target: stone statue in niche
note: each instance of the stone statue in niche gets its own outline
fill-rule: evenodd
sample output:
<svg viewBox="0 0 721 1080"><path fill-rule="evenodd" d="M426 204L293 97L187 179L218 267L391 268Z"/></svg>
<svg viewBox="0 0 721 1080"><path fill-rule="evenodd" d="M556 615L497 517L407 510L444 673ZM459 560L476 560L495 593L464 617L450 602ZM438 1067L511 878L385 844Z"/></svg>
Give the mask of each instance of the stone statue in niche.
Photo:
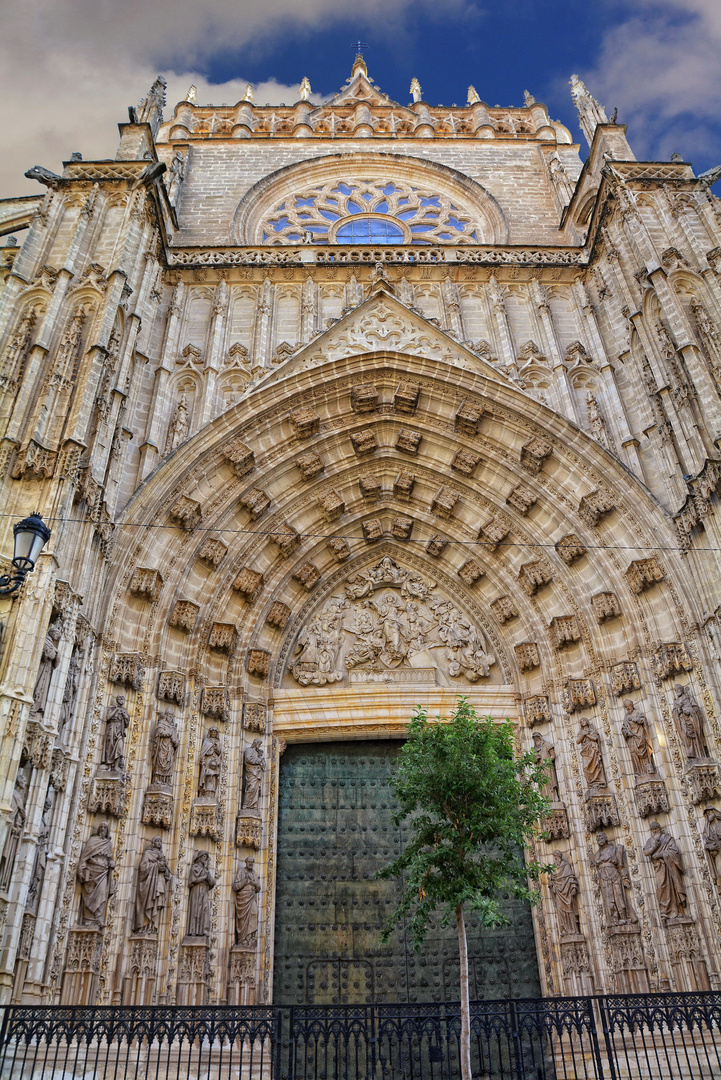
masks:
<svg viewBox="0 0 721 1080"><path fill-rule="evenodd" d="M542 736L538 731L533 734L534 752L537 764L551 763L547 768L548 779L544 787L544 793L554 802L560 801L556 764L556 755L554 747L546 740Z"/></svg>
<svg viewBox="0 0 721 1080"><path fill-rule="evenodd" d="M212 726L203 740L200 753L200 765L198 795L203 798L217 799L222 758L222 749L218 729Z"/></svg>
<svg viewBox="0 0 721 1080"><path fill-rule="evenodd" d="M591 863L597 868L604 909L608 926L626 925L638 921L627 893L631 886L625 849L623 845L610 843L605 832L598 832L597 837L598 851L590 858Z"/></svg>
<svg viewBox="0 0 721 1080"><path fill-rule="evenodd" d="M657 821L650 824L651 834L643 849L644 855L652 860L656 876L656 891L662 917L666 921L673 921L686 916L687 897L684 880L684 871L681 853L675 840L669 833L664 832Z"/></svg>
<svg viewBox="0 0 721 1080"><path fill-rule="evenodd" d="M717 888L721 888L721 876L719 862L719 856L721 852L721 811L713 807L706 807L704 811L704 825L703 838L704 848L707 853L712 872Z"/></svg>
<svg viewBox="0 0 721 1080"><path fill-rule="evenodd" d="M22 838L26 819L25 803L27 798L28 780L24 772L19 772L17 776L11 799L11 817L0 862L0 891L7 892L10 885L17 855Z"/></svg>
<svg viewBox="0 0 721 1080"><path fill-rule="evenodd" d="M181 394L179 398L172 418L168 430L165 451L166 456L171 453L187 438L190 429L189 412L186 394Z"/></svg>
<svg viewBox="0 0 721 1080"><path fill-rule="evenodd" d="M637 778L656 774L656 770L653 759L653 748L650 737L647 720L644 714L639 711L634 702L627 699L624 703L625 715L622 723L621 732L625 739L631 756L634 773Z"/></svg>
<svg viewBox="0 0 721 1080"><path fill-rule="evenodd" d="M244 782L242 808L258 810L262 786L262 778L266 765L265 756L262 749L262 742L260 738L256 738L244 751Z"/></svg>
<svg viewBox="0 0 721 1080"><path fill-rule="evenodd" d="M63 730L73 719L79 684L80 672L80 665L77 652L73 651L71 657L58 720L58 738L62 739Z"/></svg>
<svg viewBox="0 0 721 1080"><path fill-rule="evenodd" d="M157 935L159 917L166 904L167 896L173 876L164 854L160 837L155 837L142 854L138 868L133 929L135 934Z"/></svg>
<svg viewBox="0 0 721 1080"><path fill-rule="evenodd" d="M103 822L98 827L95 833L89 836L82 848L76 873L81 890L79 925L99 929L103 928L107 901L114 892L114 882L111 874L115 867L112 844L108 825Z"/></svg>
<svg viewBox="0 0 721 1080"><path fill-rule="evenodd" d="M260 883L254 868L254 858L250 855L239 868L233 884L233 889L235 893L235 941L237 945L247 947L255 947L257 942L258 920L258 894L260 890Z"/></svg>
<svg viewBox="0 0 721 1080"><path fill-rule="evenodd" d="M579 731L576 738L576 742L579 746L583 772L590 793L600 791L605 792L608 788L602 754L600 735L587 717L581 717Z"/></svg>
<svg viewBox="0 0 721 1080"><path fill-rule="evenodd" d="M153 784L159 784L169 788L172 786L173 771L179 743L179 735L172 710L168 709L159 715L152 734L150 755L151 759L152 775L151 779Z"/></svg>
<svg viewBox="0 0 721 1080"><path fill-rule="evenodd" d="M107 708L101 762L109 771L123 772L125 765L125 735L130 722L130 717L125 705L125 695L117 695L114 704Z"/></svg>
<svg viewBox="0 0 721 1080"><path fill-rule="evenodd" d="M574 871L566 854L559 851L554 851L553 856L556 863L556 867L549 877L549 884L558 916L562 936L576 935L580 934L580 924L578 906L579 883Z"/></svg>
<svg viewBox="0 0 721 1080"><path fill-rule="evenodd" d="M196 851L190 871L189 878L189 899L187 933L188 937L207 938L210 932L211 922L210 893L215 887L215 878L210 866L210 857L207 851Z"/></svg>
<svg viewBox="0 0 721 1080"><path fill-rule="evenodd" d="M33 703L28 718L38 720L44 716L53 672L59 657L58 643L61 637L61 624L57 620L48 627L43 645L39 670L33 692Z"/></svg>
<svg viewBox="0 0 721 1080"><path fill-rule="evenodd" d="M50 826L48 816L53 804L53 789L50 788L44 802L35 855L31 879L28 890L26 909L30 911L36 911L42 888L46 868L49 843Z"/></svg>
<svg viewBox="0 0 721 1080"><path fill-rule="evenodd" d="M400 566L388 555L374 566L352 577L345 585L345 595L332 596L321 610L302 629L296 642L295 655L289 666L290 673L302 685L324 685L342 680L347 671L368 670L391 678L390 673L397 669L441 669L450 679L463 678L472 683L487 677L495 661L482 634L462 612L448 600L435 594L436 583Z"/></svg>
<svg viewBox="0 0 721 1080"><path fill-rule="evenodd" d="M672 714L680 737L683 743L689 760L699 759L707 759L709 755L704 735L703 724L704 715L703 710L696 701L691 688L687 685L675 684L674 689L674 699L672 707Z"/></svg>

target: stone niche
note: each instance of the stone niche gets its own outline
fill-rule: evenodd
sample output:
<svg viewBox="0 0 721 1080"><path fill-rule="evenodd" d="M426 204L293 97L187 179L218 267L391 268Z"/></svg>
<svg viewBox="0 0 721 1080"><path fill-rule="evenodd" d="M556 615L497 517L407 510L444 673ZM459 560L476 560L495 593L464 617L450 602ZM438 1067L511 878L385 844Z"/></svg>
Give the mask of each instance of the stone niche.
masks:
<svg viewBox="0 0 721 1080"><path fill-rule="evenodd" d="M423 683L450 686L487 680L498 683L502 677L490 643L481 629L478 616L468 614L455 604L458 588L445 592L438 583L423 573L403 566L387 555L352 575L307 619L290 646L284 685L319 686L373 682L394 683ZM468 562L458 572L467 587L483 572Z"/></svg>

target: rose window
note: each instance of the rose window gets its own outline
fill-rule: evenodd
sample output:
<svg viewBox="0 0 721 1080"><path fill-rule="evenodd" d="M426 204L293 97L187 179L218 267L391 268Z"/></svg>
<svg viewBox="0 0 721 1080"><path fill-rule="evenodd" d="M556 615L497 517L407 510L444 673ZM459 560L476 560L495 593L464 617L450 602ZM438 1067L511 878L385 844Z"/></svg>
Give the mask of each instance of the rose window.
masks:
<svg viewBox="0 0 721 1080"><path fill-rule="evenodd" d="M348 180L344 182L330 182L289 196L266 216L262 225L262 244L332 243L353 245L366 244L435 244L443 242L481 244L479 226L470 214L447 196L421 187L401 186L389 181Z"/></svg>

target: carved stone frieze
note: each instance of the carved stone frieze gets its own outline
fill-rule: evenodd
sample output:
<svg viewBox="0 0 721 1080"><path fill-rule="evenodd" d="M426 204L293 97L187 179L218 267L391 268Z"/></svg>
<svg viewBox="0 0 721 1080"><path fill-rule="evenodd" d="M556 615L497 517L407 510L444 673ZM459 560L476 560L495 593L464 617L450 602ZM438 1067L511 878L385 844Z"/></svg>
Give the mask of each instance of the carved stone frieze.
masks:
<svg viewBox="0 0 721 1080"><path fill-rule="evenodd" d="M154 789L152 785L146 792L144 798L142 819L143 823L166 829L172 829L173 813L173 794L163 790Z"/></svg>
<svg viewBox="0 0 721 1080"><path fill-rule="evenodd" d="M402 501L408 501L411 496L415 482L415 475L407 470L402 469L397 474L394 480L393 487L394 496Z"/></svg>
<svg viewBox="0 0 721 1080"><path fill-rule="evenodd" d="M251 569L247 567L243 567L232 584L232 588L243 596L246 601L250 603L256 598L263 586L264 582L264 578L262 573Z"/></svg>
<svg viewBox="0 0 721 1080"><path fill-rule="evenodd" d="M100 930L89 927L77 927L69 931L65 963L65 972L91 972L96 975L99 971L102 940L102 934Z"/></svg>
<svg viewBox="0 0 721 1080"><path fill-rule="evenodd" d="M130 937L130 951L128 959L128 974L132 977L148 979L156 978L158 945L157 938L143 935L138 937L134 936Z"/></svg>
<svg viewBox="0 0 721 1080"><path fill-rule="evenodd" d="M219 839L221 834L221 823L218 803L216 797L202 796L193 800L189 827L190 836L205 836L215 839Z"/></svg>
<svg viewBox="0 0 721 1080"><path fill-rule="evenodd" d="M248 673L263 679L267 678L270 666L270 652L258 648L248 649L246 665Z"/></svg>
<svg viewBox="0 0 721 1080"><path fill-rule="evenodd" d="M548 842L555 841L569 838L570 834L567 812L565 806L560 803L554 803L551 807L548 815L544 818L540 824L540 830L547 835Z"/></svg>
<svg viewBox="0 0 721 1080"><path fill-rule="evenodd" d="M313 451L307 451L296 458L296 464L304 481L310 481L322 473L325 467L323 462L319 455Z"/></svg>
<svg viewBox="0 0 721 1080"><path fill-rule="evenodd" d="M495 616L502 624L514 618L518 617L518 610L512 598L508 595L504 595L491 602L490 606Z"/></svg>
<svg viewBox="0 0 721 1080"><path fill-rule="evenodd" d="M12 479L29 481L34 480L43 480L51 478L54 472L57 460L57 452L47 449L31 439L23 452L18 453L12 472Z"/></svg>
<svg viewBox="0 0 721 1080"><path fill-rule="evenodd" d="M253 520L259 520L269 508L271 504L271 500L268 493L258 488L253 488L248 491L240 498L239 502L248 512Z"/></svg>
<svg viewBox="0 0 721 1080"><path fill-rule="evenodd" d="M693 670L693 663L687 647L683 642L669 642L659 646L654 655L654 666L656 674L659 679L664 679Z"/></svg>
<svg viewBox="0 0 721 1080"><path fill-rule="evenodd" d="M688 765L686 775L693 802L697 805L702 802L709 801L717 797L721 797L721 775L718 764L714 762L693 761Z"/></svg>
<svg viewBox="0 0 721 1080"><path fill-rule="evenodd" d="M45 769L50 768L53 744L53 734L45 730L37 720L29 719L26 724L23 750L26 757L36 768Z"/></svg>
<svg viewBox="0 0 721 1080"><path fill-rule="evenodd" d="M468 435L477 435L483 414L483 410L481 406L473 405L465 400L458 410L455 417L455 426L456 430Z"/></svg>
<svg viewBox="0 0 721 1080"><path fill-rule="evenodd" d="M595 490L581 498L578 508L579 515L586 524L592 527L597 526L605 516L615 509L615 504L610 496L600 490Z"/></svg>
<svg viewBox="0 0 721 1080"><path fill-rule="evenodd" d="M555 549L560 558L567 564L571 565L587 553L587 549L580 540L574 533L569 533L561 538L555 545Z"/></svg>
<svg viewBox="0 0 721 1080"><path fill-rule="evenodd" d="M409 539L411 534L414 522L413 518L406 516L397 516L392 519L391 526L391 534L394 539Z"/></svg>
<svg viewBox="0 0 721 1080"><path fill-rule="evenodd" d="M181 599L176 602L171 613L168 621L170 626L182 630L187 633L191 633L195 626L200 609L199 605L191 601Z"/></svg>
<svg viewBox="0 0 721 1080"><path fill-rule="evenodd" d="M118 818L121 814L125 798L127 778L124 773L117 770L113 770L101 765L96 771L88 801L88 813L109 814Z"/></svg>
<svg viewBox="0 0 721 1080"><path fill-rule="evenodd" d="M549 628L550 637L553 645L556 650L562 650L568 645L580 641L581 637L581 632L578 618L574 615L555 616L551 621Z"/></svg>
<svg viewBox="0 0 721 1080"><path fill-rule="evenodd" d="M596 704L596 695L593 681L589 678L567 680L563 693L563 706L567 713L573 713Z"/></svg>
<svg viewBox="0 0 721 1080"><path fill-rule="evenodd" d="M692 918L688 917L667 924L666 930L669 949L674 960L702 961L703 953L697 927Z"/></svg>
<svg viewBox="0 0 721 1080"><path fill-rule="evenodd" d="M296 529L289 523L285 521L278 530L270 534L270 538L277 546L281 554L285 558L289 557L300 545L302 539Z"/></svg>
<svg viewBox="0 0 721 1080"><path fill-rule="evenodd" d="M456 471L466 476L472 476L481 461L481 455L467 449L459 449L454 456L451 463L451 468Z"/></svg>
<svg viewBox="0 0 721 1080"><path fill-rule="evenodd" d="M540 666L540 657L537 643L525 642L515 646L515 653L518 666L521 672L525 672L534 670Z"/></svg>
<svg viewBox="0 0 721 1080"><path fill-rule="evenodd" d="M501 513L497 513L480 527L478 535L479 542L488 550L492 552L497 550L498 546L504 541L510 532L511 528L511 521L507 516Z"/></svg>
<svg viewBox="0 0 721 1080"><path fill-rule="evenodd" d="M572 936L568 935L561 938L560 946L561 952L561 959L564 975L586 975L590 973L591 969L586 940L582 934Z"/></svg>
<svg viewBox="0 0 721 1080"><path fill-rule="evenodd" d="M259 702L244 702L242 710L242 720L244 729L262 734L266 731L266 706Z"/></svg>
<svg viewBox="0 0 721 1080"><path fill-rule="evenodd" d="M657 583L663 581L665 577L663 569L660 565L657 558L654 556L650 558L632 561L626 572L626 577L630 587L634 593L638 594L650 588Z"/></svg>
<svg viewBox="0 0 721 1080"><path fill-rule="evenodd" d="M431 504L431 512L443 520L449 519L460 498L459 494L452 489L446 486L442 486L436 493L433 498Z"/></svg>
<svg viewBox="0 0 721 1080"><path fill-rule="evenodd" d="M182 707L185 699L186 677L184 672L169 670L159 672L157 695L159 699L173 702Z"/></svg>
<svg viewBox="0 0 721 1080"><path fill-rule="evenodd" d="M262 838L262 821L259 811L244 809L239 812L236 819L236 827L235 840L236 846L260 849Z"/></svg>
<svg viewBox="0 0 721 1080"><path fill-rule="evenodd" d="M144 667L140 655L136 653L116 653L110 664L108 677L111 682L118 684L130 686L133 690L142 690L145 674Z"/></svg>
<svg viewBox="0 0 721 1080"><path fill-rule="evenodd" d="M381 490L381 483L377 476L370 474L364 474L359 477L359 485L361 496L368 501L375 501L380 498Z"/></svg>
<svg viewBox="0 0 721 1080"><path fill-rule="evenodd" d="M228 984L240 987L256 988L256 957L254 948L244 948L236 945L231 947L229 955L228 972Z"/></svg>
<svg viewBox="0 0 721 1080"><path fill-rule="evenodd" d="M201 704L200 708L203 715L217 719L227 723L231 717L230 700L228 690L226 686L220 686L204 687L201 696Z"/></svg>
<svg viewBox="0 0 721 1080"><path fill-rule="evenodd" d="M318 500L318 506L328 522L335 521L345 513L346 507L345 500L336 489L331 489L323 493L323 494Z"/></svg>
<svg viewBox="0 0 721 1080"><path fill-rule="evenodd" d="M645 970L646 964L640 927L636 924L609 926L607 930L610 948L612 970L617 973L621 972ZM642 990L643 986L634 986L633 989ZM632 988L623 987L624 990Z"/></svg>
<svg viewBox="0 0 721 1080"><path fill-rule="evenodd" d="M473 558L465 561L458 570L458 575L464 583L470 586L474 585L479 579L485 575L485 571Z"/></svg>
<svg viewBox="0 0 721 1080"><path fill-rule="evenodd" d="M266 615L266 624L281 630L285 628L291 616L291 610L289 606L279 601L274 601Z"/></svg>
<svg viewBox="0 0 721 1080"><path fill-rule="evenodd" d="M133 573L127 590L134 596L153 602L158 600L163 581L160 572L156 569L137 567Z"/></svg>
<svg viewBox="0 0 721 1080"><path fill-rule="evenodd" d="M236 646L238 633L235 625L221 622L214 622L211 626L209 634L208 643L209 647L217 651L229 654L234 652Z"/></svg>
<svg viewBox="0 0 721 1080"><path fill-rule="evenodd" d="M417 408L420 395L420 385L408 382L402 382L398 386L393 396L393 404L395 412L404 415L413 415Z"/></svg>
<svg viewBox="0 0 721 1080"><path fill-rule="evenodd" d="M591 607L598 623L601 624L610 619L615 618L621 615L621 608L616 594L609 592L602 592L591 597Z"/></svg>
<svg viewBox="0 0 721 1080"><path fill-rule="evenodd" d="M186 531L191 531L199 525L202 519L202 511L200 503L187 496L180 496L169 509L169 516L174 523Z"/></svg>
<svg viewBox="0 0 721 1080"><path fill-rule="evenodd" d="M348 559L350 555L350 548L347 542L343 537L329 539L327 546L333 556L338 562L342 562Z"/></svg>
<svg viewBox="0 0 721 1080"><path fill-rule="evenodd" d="M509 492L506 498L506 503L514 508L524 516L528 514L529 510L534 506L537 501L536 495L526 486L522 484L518 484Z"/></svg>
<svg viewBox="0 0 721 1080"><path fill-rule="evenodd" d="M637 664L635 662L625 661L613 665L610 670L612 692L617 697L640 689L641 685L640 677Z"/></svg>
<svg viewBox="0 0 721 1080"><path fill-rule="evenodd" d="M376 387L370 383L358 383L352 387L351 394L351 407L354 412L359 413L368 413L373 412L377 409L379 400L379 393Z"/></svg>
<svg viewBox="0 0 721 1080"><path fill-rule="evenodd" d="M402 428L398 431L395 445L396 449L404 453L411 455L417 455L422 439L422 433L406 428Z"/></svg>
<svg viewBox="0 0 721 1080"><path fill-rule="evenodd" d="M223 455L226 460L230 462L236 475L240 478L245 476L252 471L255 466L255 456L253 451L246 443L239 439L236 439L223 447Z"/></svg>
<svg viewBox="0 0 721 1080"><path fill-rule="evenodd" d="M300 439L307 439L318 432L320 423L320 417L312 408L300 408L290 413L290 420L296 435Z"/></svg>
<svg viewBox="0 0 721 1080"><path fill-rule="evenodd" d="M529 472L535 475L539 473L543 467L546 461L551 455L553 449L551 445L537 437L535 437L521 447L520 460L522 466Z"/></svg>
<svg viewBox="0 0 721 1080"><path fill-rule="evenodd" d="M657 776L637 776L634 791L634 798L639 815L644 818L653 815L669 812L669 803L668 796L664 781Z"/></svg>
<svg viewBox="0 0 721 1080"><path fill-rule="evenodd" d="M321 577L321 571L311 562L305 562L298 568L292 574L293 579L297 581L308 591L312 590L318 583Z"/></svg>
<svg viewBox="0 0 721 1080"><path fill-rule="evenodd" d="M524 706L524 713L528 727L531 728L539 724L546 723L550 723L552 719L548 695L533 695L525 699Z"/></svg>
<svg viewBox="0 0 721 1080"><path fill-rule="evenodd" d="M350 437L354 452L359 457L363 457L374 453L378 447L376 436L373 430L368 428L351 432Z"/></svg>
<svg viewBox="0 0 721 1080"><path fill-rule="evenodd" d="M198 552L197 557L204 565L211 569L217 569L227 553L227 545L221 540L217 538L208 537L203 542Z"/></svg>
<svg viewBox="0 0 721 1080"><path fill-rule="evenodd" d="M535 595L539 588L542 588L550 584L553 580L553 571L550 565L543 559L539 559L527 563L521 566L518 577L520 583L526 593L530 596Z"/></svg>
<svg viewBox="0 0 721 1080"><path fill-rule="evenodd" d="M620 822L615 796L611 793L603 794L595 794L588 791L585 797L584 805L587 827L589 832L610 827L618 826Z"/></svg>
<svg viewBox="0 0 721 1080"><path fill-rule="evenodd" d="M447 546L448 540L440 534L434 534L426 545L426 552L434 558L438 558L443 552Z"/></svg>

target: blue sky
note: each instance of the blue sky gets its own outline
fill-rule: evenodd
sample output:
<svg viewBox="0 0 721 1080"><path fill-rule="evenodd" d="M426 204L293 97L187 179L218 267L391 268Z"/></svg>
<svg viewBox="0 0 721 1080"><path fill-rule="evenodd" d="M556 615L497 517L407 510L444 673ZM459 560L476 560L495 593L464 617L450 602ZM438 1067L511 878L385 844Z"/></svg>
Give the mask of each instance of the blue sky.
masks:
<svg viewBox="0 0 721 1080"><path fill-rule="evenodd" d="M199 102L230 103L241 97L246 81L256 85L256 101L295 101L301 76L308 75L317 99L337 90L349 74L354 54L350 42L363 39L370 73L389 96L407 103L410 79L417 76L429 103L464 103L469 82L489 104L519 105L526 88L582 141L569 95L568 78L577 71L610 112L617 105L620 120L629 124L629 139L638 157L666 159L677 149L701 171L721 162L721 63L721 0L377 0L351 5L339 0L126 0L0 0L4 34L0 46L0 107L5 147L0 162L0 195L35 193L36 186L22 177L25 169L36 162L56 170L73 149L88 158L114 155L118 122L126 118L127 105L141 99L157 71L168 78L170 106L184 95L191 81L197 84Z"/></svg>

